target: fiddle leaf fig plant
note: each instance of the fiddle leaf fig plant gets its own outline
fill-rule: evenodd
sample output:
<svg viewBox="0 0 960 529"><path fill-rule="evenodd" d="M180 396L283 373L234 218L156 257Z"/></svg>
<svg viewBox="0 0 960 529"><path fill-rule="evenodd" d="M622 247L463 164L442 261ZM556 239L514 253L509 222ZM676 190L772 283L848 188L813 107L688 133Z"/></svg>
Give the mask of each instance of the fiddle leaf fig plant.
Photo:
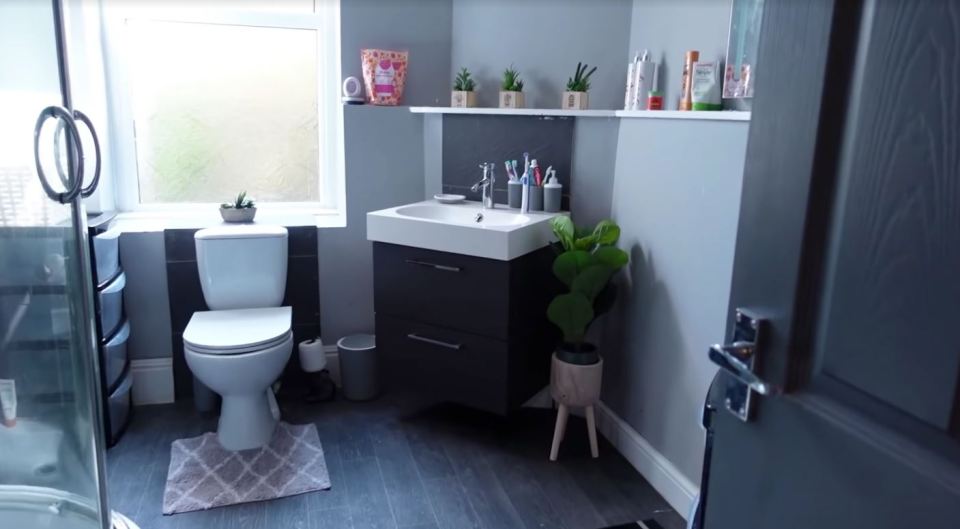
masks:
<svg viewBox="0 0 960 529"><path fill-rule="evenodd" d="M615 246L620 236L620 227L611 220L600 221L592 230L576 228L568 216L558 216L551 220L551 227L558 240L558 247L562 250L553 262L553 273L569 290L553 298L547 310L548 319L560 329L563 335L563 343L557 350L558 358L569 363L585 365L596 363L599 359L594 346L585 342L585 335L590 325L601 315L611 309L615 295L615 286L611 281L614 275L629 262L629 254Z"/></svg>

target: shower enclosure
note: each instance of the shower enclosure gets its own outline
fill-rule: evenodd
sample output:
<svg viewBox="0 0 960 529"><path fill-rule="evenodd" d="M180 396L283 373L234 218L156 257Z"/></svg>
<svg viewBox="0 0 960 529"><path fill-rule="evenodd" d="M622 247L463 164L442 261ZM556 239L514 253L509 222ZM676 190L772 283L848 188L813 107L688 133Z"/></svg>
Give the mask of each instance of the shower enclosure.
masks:
<svg viewBox="0 0 960 529"><path fill-rule="evenodd" d="M61 2L22 1L0 2L0 380L4 422L0 427L0 527L21 529L42 528L106 529L112 527L134 527L131 521L111 513L106 505L103 437L90 264L83 198L94 192L99 179L99 147L90 119L72 107Z"/></svg>

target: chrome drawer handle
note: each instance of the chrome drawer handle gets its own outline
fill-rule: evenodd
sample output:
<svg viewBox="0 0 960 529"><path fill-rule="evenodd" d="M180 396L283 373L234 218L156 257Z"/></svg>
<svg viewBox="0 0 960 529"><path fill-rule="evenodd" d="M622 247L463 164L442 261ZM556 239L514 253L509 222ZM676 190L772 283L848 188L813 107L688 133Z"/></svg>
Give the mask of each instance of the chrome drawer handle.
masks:
<svg viewBox="0 0 960 529"><path fill-rule="evenodd" d="M426 343L450 349L455 350L460 350L463 346L460 344L446 342L425 337L412 333L406 335L409 339Z"/></svg>
<svg viewBox="0 0 960 529"><path fill-rule="evenodd" d="M418 260L412 259L406 259L405 261L406 263L420 266L429 267L439 270L454 272L459 272L462 270L460 267L445 265L438 264L425 261Z"/></svg>

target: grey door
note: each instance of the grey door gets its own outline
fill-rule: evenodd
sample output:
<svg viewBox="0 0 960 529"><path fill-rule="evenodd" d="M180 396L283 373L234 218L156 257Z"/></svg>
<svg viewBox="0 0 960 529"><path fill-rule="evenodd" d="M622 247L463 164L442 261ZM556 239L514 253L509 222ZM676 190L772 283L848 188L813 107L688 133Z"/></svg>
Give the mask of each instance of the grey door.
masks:
<svg viewBox="0 0 960 529"><path fill-rule="evenodd" d="M776 396L755 396L752 420L744 422L725 410L722 398L714 422L715 434L705 513L707 529L955 528L960 527L960 154L960 2L949 0L830 1L766 0L757 85L747 156L730 309L743 307L769 319L756 351L757 372L783 392Z"/></svg>

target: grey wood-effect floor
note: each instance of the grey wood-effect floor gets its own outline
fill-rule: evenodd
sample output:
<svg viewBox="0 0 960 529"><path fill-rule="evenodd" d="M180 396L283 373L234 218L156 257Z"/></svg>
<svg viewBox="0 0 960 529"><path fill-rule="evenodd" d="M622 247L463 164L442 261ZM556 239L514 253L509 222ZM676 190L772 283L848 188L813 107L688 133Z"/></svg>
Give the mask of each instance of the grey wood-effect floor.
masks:
<svg viewBox="0 0 960 529"><path fill-rule="evenodd" d="M107 453L107 478L111 507L131 517L144 529L240 529L352 529L594 529L642 519L655 519L667 529L683 529L684 522L655 490L606 442L601 440L599 460L590 459L584 422L572 416L558 463L548 462L554 415L551 410L523 410L509 420L449 405L425 406L412 399L393 396L366 403L336 402L308 405L283 405L284 419L292 423L316 423L332 481L332 490L267 501L166 516L160 512L172 441L216 429L216 418L198 416L189 403L137 408L127 434Z"/></svg>

